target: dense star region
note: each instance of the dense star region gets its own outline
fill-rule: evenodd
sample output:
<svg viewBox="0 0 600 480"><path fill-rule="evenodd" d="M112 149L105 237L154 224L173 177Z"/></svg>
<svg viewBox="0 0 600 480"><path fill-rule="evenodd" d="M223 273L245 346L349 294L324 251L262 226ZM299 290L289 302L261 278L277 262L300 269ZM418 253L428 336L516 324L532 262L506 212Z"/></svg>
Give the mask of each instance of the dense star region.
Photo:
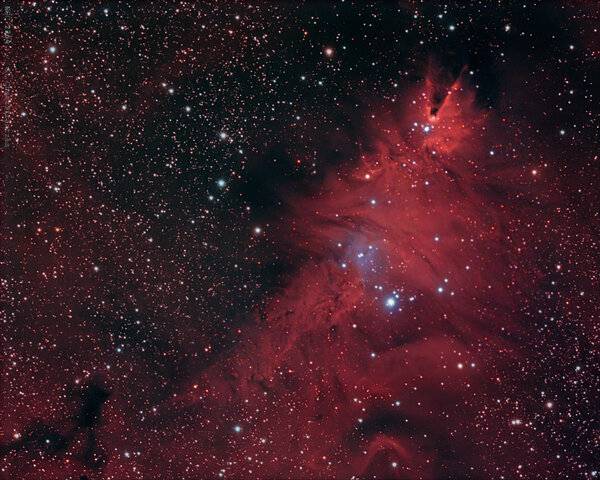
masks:
<svg viewBox="0 0 600 480"><path fill-rule="evenodd" d="M600 469L599 237L600 185L597 94L600 10L594 3L347 2L80 3L36 2L4 4L3 70L4 144L2 167L2 328L1 479L481 479L596 478Z"/></svg>

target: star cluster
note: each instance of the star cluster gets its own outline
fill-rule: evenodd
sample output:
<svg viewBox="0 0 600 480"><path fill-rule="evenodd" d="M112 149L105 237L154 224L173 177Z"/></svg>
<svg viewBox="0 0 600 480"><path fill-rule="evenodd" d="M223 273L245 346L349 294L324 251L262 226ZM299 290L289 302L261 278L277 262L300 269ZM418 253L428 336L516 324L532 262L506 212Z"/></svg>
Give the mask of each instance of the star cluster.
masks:
<svg viewBox="0 0 600 480"><path fill-rule="evenodd" d="M598 103L593 83L598 78L598 8L594 4L361 2L65 3L51 1L4 5L4 110L2 265L3 328L2 478L172 479L179 478L498 478L595 478L600 470L599 237Z"/></svg>

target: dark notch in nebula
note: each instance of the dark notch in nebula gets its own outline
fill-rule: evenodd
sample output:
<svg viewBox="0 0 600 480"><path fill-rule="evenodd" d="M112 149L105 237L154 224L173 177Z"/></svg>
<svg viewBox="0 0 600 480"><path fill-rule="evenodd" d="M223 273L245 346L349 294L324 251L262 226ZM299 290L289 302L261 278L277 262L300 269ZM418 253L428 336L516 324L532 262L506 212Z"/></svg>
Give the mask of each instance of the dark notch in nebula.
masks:
<svg viewBox="0 0 600 480"><path fill-rule="evenodd" d="M61 455L72 448L74 442L84 444L79 456L85 465L93 469L101 469L107 461L106 453L98 443L96 431L100 426L102 409L104 404L110 396L110 392L103 387L101 383L91 380L72 393L72 398L78 405L76 413L72 416L65 418L57 418L50 424L44 423L43 419L36 419L26 427L20 437L1 447L3 455L24 451L29 455L34 455L38 452L45 452L51 456Z"/></svg>

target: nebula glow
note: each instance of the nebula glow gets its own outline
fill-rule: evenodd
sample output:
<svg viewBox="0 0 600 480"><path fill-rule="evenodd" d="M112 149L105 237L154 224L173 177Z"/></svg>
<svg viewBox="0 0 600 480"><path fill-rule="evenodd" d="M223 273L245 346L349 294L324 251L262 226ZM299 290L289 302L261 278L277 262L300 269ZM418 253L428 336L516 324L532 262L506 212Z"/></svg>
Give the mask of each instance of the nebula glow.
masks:
<svg viewBox="0 0 600 480"><path fill-rule="evenodd" d="M257 476L283 476L290 471L299 477L395 476L402 478L431 478L454 471L470 474L455 459L482 469L477 443L484 441L485 431L473 432L467 424L457 425L456 416L477 421L475 406L491 408L502 389L491 372L498 375L520 358L518 345L505 332L520 328L518 307L512 291L529 286L530 272L513 270L511 257L517 253L507 232L513 216L527 214L527 197L519 198L518 174L498 165L488 151L499 139L497 120L473 106L473 94L458 79L433 120L429 115L431 108L431 87L411 93L419 102L393 118L382 118L373 127L377 150L363 153L359 166L351 166L343 177L333 175L316 198L294 200L294 221L277 226L292 248L306 248L312 260L303 265L282 292L270 300L254 326L248 327L238 346L195 380L178 397L182 410L201 416L223 409L223 417L253 418L242 434L231 442L226 474L243 475L247 457L259 458L271 451L286 461L254 466ZM217 420L214 427L202 423L200 437L218 438L223 424ZM402 310L391 316L384 310L396 306L396 297L384 297L389 290L401 292ZM437 127L427 136L410 124L430 121ZM223 464L215 461L214 472Z"/></svg>
<svg viewBox="0 0 600 480"><path fill-rule="evenodd" d="M2 249L7 328L3 334L2 473L6 478L167 479L225 478L364 479L594 478L597 474L598 406L598 165L592 73L596 68L595 7L379 4L140 5L117 3L106 6L12 6L4 14L11 31L11 86Z"/></svg>

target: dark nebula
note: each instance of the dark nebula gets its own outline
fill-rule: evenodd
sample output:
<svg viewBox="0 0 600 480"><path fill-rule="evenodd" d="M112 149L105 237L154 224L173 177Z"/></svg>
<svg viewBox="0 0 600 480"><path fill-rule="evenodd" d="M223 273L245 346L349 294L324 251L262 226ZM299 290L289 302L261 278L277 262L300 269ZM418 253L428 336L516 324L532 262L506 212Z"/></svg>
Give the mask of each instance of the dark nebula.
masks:
<svg viewBox="0 0 600 480"><path fill-rule="evenodd" d="M3 347L1 478L13 479L305 479L480 479L595 478L600 467L600 370L599 337L600 185L597 94L600 12L595 3L317 3L85 3L31 2L4 5L2 249Z"/></svg>

